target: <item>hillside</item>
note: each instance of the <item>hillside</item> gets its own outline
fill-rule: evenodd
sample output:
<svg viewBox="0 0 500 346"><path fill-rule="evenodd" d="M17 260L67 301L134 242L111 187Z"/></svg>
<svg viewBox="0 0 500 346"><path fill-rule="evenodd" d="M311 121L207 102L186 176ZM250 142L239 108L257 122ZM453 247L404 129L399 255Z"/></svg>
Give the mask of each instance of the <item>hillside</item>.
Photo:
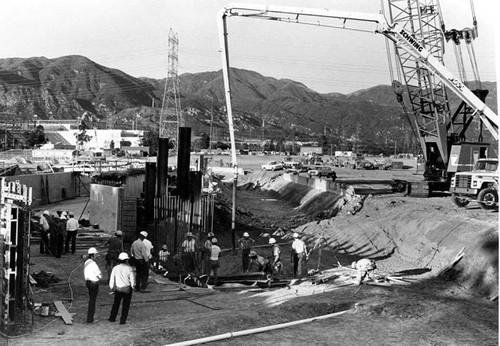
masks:
<svg viewBox="0 0 500 346"><path fill-rule="evenodd" d="M324 133L329 140L329 144L338 147L351 147L357 138L365 138L365 146L387 146L392 148L395 143L406 143L408 148L415 144L391 86L382 85L345 95L338 93L319 94L302 83L287 79L277 79L263 76L256 72L232 68L231 72L234 116L237 137L241 140L252 137L272 138L277 141L295 138L306 140L320 140ZM110 128L130 128L130 121L138 121L138 127L144 129L157 129L165 81L148 78L134 78L121 71L100 65L82 56L66 56L53 59L42 57L0 59L0 112L31 117L35 113L40 119L72 119L81 116L85 111L94 115L95 125ZM228 126L225 111L222 71L179 75L180 100L186 126L193 127L193 134L208 133L212 115L215 141L227 137ZM496 110L496 83L485 82L483 87L491 89L486 102ZM452 110L459 100L451 94Z"/></svg>

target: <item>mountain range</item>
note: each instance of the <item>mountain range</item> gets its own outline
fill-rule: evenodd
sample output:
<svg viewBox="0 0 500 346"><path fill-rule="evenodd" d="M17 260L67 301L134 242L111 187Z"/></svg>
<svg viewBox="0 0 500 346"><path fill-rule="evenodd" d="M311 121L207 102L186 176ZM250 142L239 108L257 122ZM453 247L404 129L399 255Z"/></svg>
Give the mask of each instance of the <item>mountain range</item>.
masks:
<svg viewBox="0 0 500 346"><path fill-rule="evenodd" d="M232 68L231 73L235 132L240 141L248 138L301 139L327 137L331 145L340 146L357 138L365 138L365 144L390 145L396 141L410 145L412 141L410 129L391 86L381 85L347 94L333 93L321 94L296 81L263 76L257 72ZM161 110L166 80L133 77L119 70L100 65L82 56L67 56L51 59L45 57L0 59L0 113L30 118L35 114L41 119L76 119L84 113L91 114L94 120L94 126L112 128L130 128L132 123L138 128L149 130L157 128ZM183 115L183 125L191 127L194 134L207 133L212 123L214 140L227 138L228 128L225 110L224 91L221 71L181 74L178 78L179 100ZM483 87L491 91L485 102L496 112L496 83L483 81ZM453 110L459 102L458 98L449 92L450 103Z"/></svg>

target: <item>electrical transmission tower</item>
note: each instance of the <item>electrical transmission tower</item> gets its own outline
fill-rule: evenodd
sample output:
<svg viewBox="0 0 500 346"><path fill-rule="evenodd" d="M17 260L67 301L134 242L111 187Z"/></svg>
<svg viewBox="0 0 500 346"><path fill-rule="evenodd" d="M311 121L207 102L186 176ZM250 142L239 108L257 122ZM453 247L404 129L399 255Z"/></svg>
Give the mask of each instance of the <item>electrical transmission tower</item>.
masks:
<svg viewBox="0 0 500 346"><path fill-rule="evenodd" d="M181 124L182 117L181 113L179 92L178 69L178 46L179 42L178 35L170 28L169 32L168 49L168 67L167 78L165 84L163 96L159 127L159 138L167 138L176 143L175 145L177 148L178 129Z"/></svg>

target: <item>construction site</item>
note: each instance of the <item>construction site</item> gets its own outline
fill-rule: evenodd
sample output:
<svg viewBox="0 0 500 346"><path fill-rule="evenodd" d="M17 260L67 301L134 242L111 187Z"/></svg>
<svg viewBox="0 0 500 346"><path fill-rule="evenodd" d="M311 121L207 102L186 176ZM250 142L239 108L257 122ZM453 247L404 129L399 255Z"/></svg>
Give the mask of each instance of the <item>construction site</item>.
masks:
<svg viewBox="0 0 500 346"><path fill-rule="evenodd" d="M390 1L384 14L353 13L322 9L230 4L219 11L218 22L231 154L222 156L193 153L191 128L183 125L176 74L177 38L170 34L169 71L160 118L157 159L144 161L144 167L111 172L45 172L31 175L0 178L1 289L0 344L11 345L247 345L364 344L397 345L498 345L498 117L484 102L489 91L466 80L466 76L455 77L443 64L444 38L470 46L478 32L473 29L445 31L436 1ZM394 79L393 88L420 146L419 158L399 158L389 165L364 165L333 156L238 155L234 128L228 42L229 22L240 17L254 18L344 29L365 30L387 37L401 80ZM110 276L106 269L109 240L119 233L127 259L137 238L147 238L152 244L145 289L133 292L127 321L119 324L110 316L117 289L108 285ZM44 240L42 225L45 214L65 220L64 212L77 217L76 251L57 253ZM84 275L85 261L92 257L101 271L94 320L88 321L90 287ZM448 95L452 93L462 101L458 109L450 109ZM250 257L262 259L245 268L244 250L251 250ZM186 261L186 240L195 242L195 250ZM215 260L204 251L208 238L210 250L219 245ZM363 273L358 264L368 258L373 268ZM298 257L295 244L299 238L305 247ZM244 238L253 240L251 248L243 248ZM169 255L162 259L159 251L166 245ZM272 265L277 247L280 266ZM211 271L207 265L217 260L217 270ZM296 162L290 169L284 169L283 162Z"/></svg>

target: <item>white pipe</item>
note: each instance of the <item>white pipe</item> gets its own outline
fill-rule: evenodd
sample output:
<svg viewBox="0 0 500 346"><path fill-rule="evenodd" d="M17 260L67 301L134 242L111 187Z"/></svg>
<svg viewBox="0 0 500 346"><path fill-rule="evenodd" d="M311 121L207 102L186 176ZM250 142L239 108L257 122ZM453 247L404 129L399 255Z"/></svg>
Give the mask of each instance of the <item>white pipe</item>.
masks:
<svg viewBox="0 0 500 346"><path fill-rule="evenodd" d="M195 345L219 340L228 339L235 337L247 335L255 334L267 331L279 329L297 325L334 317L339 316L353 310L345 310L339 312L296 321L263 327L228 333L202 338L176 343L164 345L165 346L182 346Z"/></svg>

